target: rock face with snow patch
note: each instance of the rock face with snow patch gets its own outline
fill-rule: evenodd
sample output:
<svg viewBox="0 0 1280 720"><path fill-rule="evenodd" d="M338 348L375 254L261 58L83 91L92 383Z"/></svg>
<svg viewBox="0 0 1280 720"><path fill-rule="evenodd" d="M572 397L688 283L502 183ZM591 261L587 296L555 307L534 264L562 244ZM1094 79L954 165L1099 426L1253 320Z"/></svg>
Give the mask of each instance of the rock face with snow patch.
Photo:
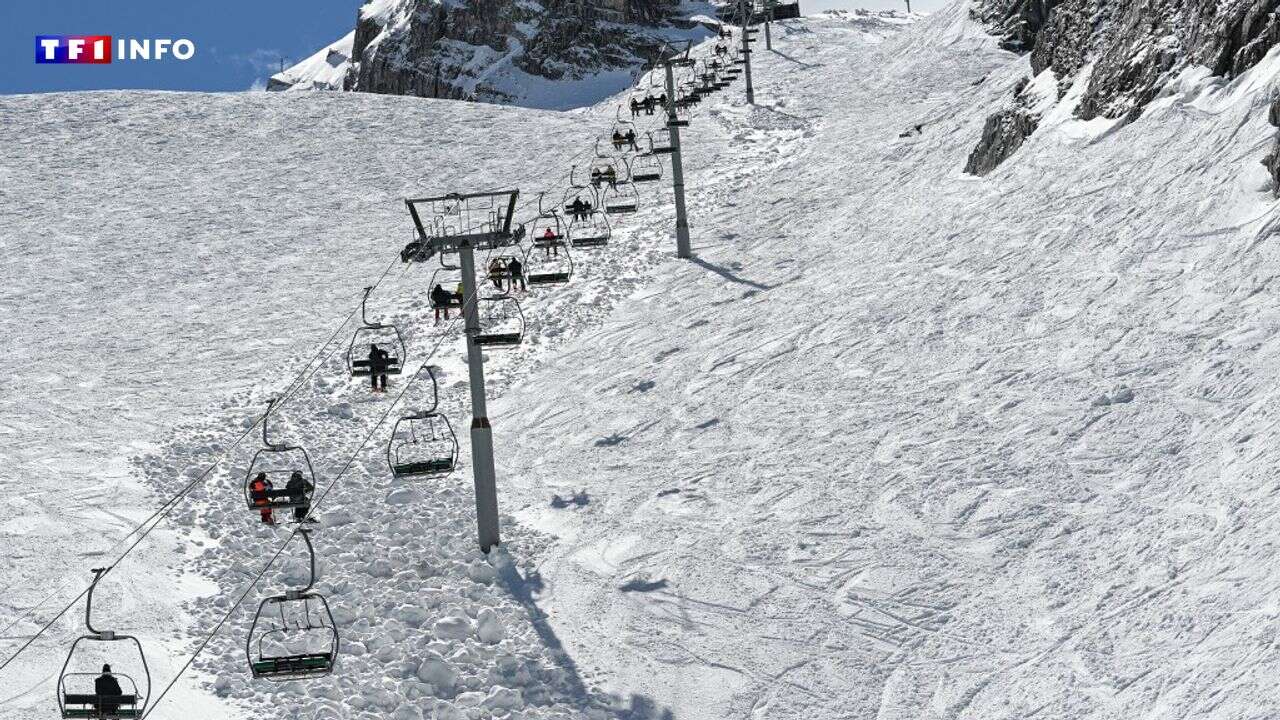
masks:
<svg viewBox="0 0 1280 720"><path fill-rule="evenodd" d="M1014 153L1035 130L1040 118L1031 108L1031 101L1024 92L1029 82L1025 77L1014 90L1013 106L998 111L987 118L980 141L968 158L965 168L966 173L982 176L990 172Z"/></svg>
<svg viewBox="0 0 1280 720"><path fill-rule="evenodd" d="M1157 93L1171 74L1193 63L1207 66L1214 74L1232 78L1258 63L1280 38L1280 21L1276 19L1277 0L1218 0L1214 2L1193 2L1189 0L1147 0L1121 4L1112 0L981 0L971 13L1002 37L1003 48L1031 53L1034 72L1052 67L1068 86L1086 62L1096 63L1077 113L1084 119L1100 117L1133 119Z"/></svg>
<svg viewBox="0 0 1280 720"><path fill-rule="evenodd" d="M1272 143L1271 152L1263 159L1262 163L1267 169L1272 181L1272 192L1275 197L1280 198L1280 130L1278 130ZM1268 112L1268 117L1270 124L1280 129L1280 97L1273 97Z"/></svg>
<svg viewBox="0 0 1280 720"><path fill-rule="evenodd" d="M617 78L629 80L633 71L654 54L663 31L679 25L692 26L677 20L673 0L545 0L541 3L512 0L368 0L359 12L341 90L458 99L558 108L581 103L581 98L614 92ZM292 69L273 78L272 89L287 89ZM578 103L569 102L567 94L577 95Z"/></svg>
<svg viewBox="0 0 1280 720"><path fill-rule="evenodd" d="M1215 75L1234 77L1256 65L1280 38L1280 24L1275 13L1280 0L1217 0L1209 3L1186 0L1145 0L1129 3L1099 0L978 0L970 14L1001 37L1001 47L1017 52L1030 52L1033 72L1038 73L1051 68L1059 80L1060 96L1077 81L1088 82L1074 113L1084 120L1101 117L1133 121L1178 71L1195 64L1209 68ZM1080 72L1092 62L1092 69L1085 78Z"/></svg>

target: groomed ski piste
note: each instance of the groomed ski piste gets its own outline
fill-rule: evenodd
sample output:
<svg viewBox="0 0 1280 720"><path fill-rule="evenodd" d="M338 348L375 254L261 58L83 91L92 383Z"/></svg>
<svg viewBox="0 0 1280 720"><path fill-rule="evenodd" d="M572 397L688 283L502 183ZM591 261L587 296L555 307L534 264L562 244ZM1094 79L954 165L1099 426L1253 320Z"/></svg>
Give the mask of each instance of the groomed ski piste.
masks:
<svg viewBox="0 0 1280 720"><path fill-rule="evenodd" d="M403 197L512 186L555 193L568 163L612 122L614 102L569 114L359 94L202 95L121 92L0 98L0 255L5 265L0 443L0 629L40 600L45 604L0 637L4 657L78 593L120 536L208 466L260 417L267 399L287 394L272 433L308 446L322 488L340 475L315 512L319 578L344 638L333 677L278 685L248 679L243 639L260 598L306 582L305 549L291 544L157 707L152 718L877 718L1268 718L1280 713L1271 685L1277 671L1276 391L1275 205L1261 161L1273 136L1265 112L1280 66L1276 54L1231 83L1189 70L1133 124L1073 120L1068 93L1013 158L982 180L960 172L988 114L1030 68L995 45L959 4L923 19L838 13L775 24L773 54L755 45L756 107L746 105L740 83L702 103L683 137L696 261L675 260L669 184L651 188L605 249L576 252L572 283L528 294L526 344L487 355L504 545L487 559L477 548L465 431L461 470L445 480L392 482L382 455L389 426L378 421L429 399L401 375L385 397L346 377L342 357L351 323L320 366L306 364L411 236ZM261 526L243 504L243 475L256 441L252 434L107 578L94 601L98 619L142 638L159 694L290 532ZM462 431L469 425L464 350L457 328L433 327L426 297L430 267L395 263L371 298L371 312L410 331L410 369L437 344L442 408ZM0 675L0 710L19 720L54 717L57 671L83 620L78 605Z"/></svg>

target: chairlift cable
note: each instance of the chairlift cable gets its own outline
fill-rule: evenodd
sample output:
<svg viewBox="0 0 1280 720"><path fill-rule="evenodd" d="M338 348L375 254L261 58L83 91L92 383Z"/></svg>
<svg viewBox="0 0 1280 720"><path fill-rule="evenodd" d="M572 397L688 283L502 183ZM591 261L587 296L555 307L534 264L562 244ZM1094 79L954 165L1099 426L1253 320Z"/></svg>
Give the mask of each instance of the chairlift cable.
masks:
<svg viewBox="0 0 1280 720"><path fill-rule="evenodd" d="M165 687L152 701L140 720L144 720L151 715L166 695L189 668L200 653L205 649L231 616L296 536L336 484L349 469L416 380L420 372L439 350L454 325L463 319L461 315L450 322L450 327L441 335L436 344L419 365L418 370L402 388L359 445L351 454L341 469L315 498L302 522L299 523L226 612ZM474 297L468 302L474 302Z"/></svg>
<svg viewBox="0 0 1280 720"><path fill-rule="evenodd" d="M113 551L136 533L141 533L108 567L108 572L125 559L172 511L180 500L201 483L219 466L229 453L236 449L257 427L259 419L246 429L229 445L218 456L204 471L160 505L153 513L116 541L108 551ZM282 404L302 387L310 376L314 375L321 365L317 360L325 354L325 350L360 309L357 305L304 366L302 371L279 398L277 403ZM1 671L25 651L89 592L90 586L83 590L0 664ZM69 578L69 573L58 586L39 601L22 612L0 631L2 636L29 616L31 612L41 607L65 587ZM382 282L395 264L393 259L375 283L375 287Z"/></svg>

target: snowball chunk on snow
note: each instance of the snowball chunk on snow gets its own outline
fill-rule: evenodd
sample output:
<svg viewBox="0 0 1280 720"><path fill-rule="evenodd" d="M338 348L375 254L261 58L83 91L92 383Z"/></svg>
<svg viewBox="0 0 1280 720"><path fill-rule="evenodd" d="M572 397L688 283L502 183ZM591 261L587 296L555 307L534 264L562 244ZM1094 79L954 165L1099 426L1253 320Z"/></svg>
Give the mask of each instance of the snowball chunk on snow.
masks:
<svg viewBox="0 0 1280 720"><path fill-rule="evenodd" d="M505 625L496 612L491 608L486 607L480 611L477 621L477 634L480 640L489 644L495 644L501 641L505 636Z"/></svg>
<svg viewBox="0 0 1280 720"><path fill-rule="evenodd" d="M443 640L459 640L468 637L472 631L472 623L467 617L452 616L440 619L434 624L433 631L436 637Z"/></svg>
<svg viewBox="0 0 1280 720"><path fill-rule="evenodd" d="M432 651L420 664L416 673L419 680L430 684L439 691L448 692L452 690L456 684L459 674L455 667L451 663Z"/></svg>
<svg viewBox="0 0 1280 720"><path fill-rule="evenodd" d="M487 698L486 697L481 706L492 710L495 709L518 710L523 708L524 702L520 690L516 689L501 687L494 687Z"/></svg>

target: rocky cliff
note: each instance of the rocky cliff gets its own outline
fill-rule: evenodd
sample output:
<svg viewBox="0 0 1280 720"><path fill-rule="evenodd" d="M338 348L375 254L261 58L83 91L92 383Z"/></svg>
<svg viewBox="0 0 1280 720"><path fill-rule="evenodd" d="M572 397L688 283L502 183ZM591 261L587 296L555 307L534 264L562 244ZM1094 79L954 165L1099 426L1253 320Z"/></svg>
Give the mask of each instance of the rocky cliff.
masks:
<svg viewBox="0 0 1280 720"><path fill-rule="evenodd" d="M1216 75L1231 78L1257 64L1280 38L1279 0L1139 0L1125 3L1114 0L976 0L970 14L1001 38L1002 47L1020 53L1029 53L1032 72L1037 76L1051 70L1061 96L1077 82L1087 82L1074 113L1083 120L1101 117L1133 121L1174 75L1191 65L1203 65ZM985 134L975 153L994 142L1005 146L1027 126L1008 127L1008 122L992 139Z"/></svg>
<svg viewBox="0 0 1280 720"><path fill-rule="evenodd" d="M335 66L342 72L342 90L529 105L534 107L561 108L587 104L624 87L664 40L704 37L706 30L689 19L691 4L676 5L675 0L369 0L360 8L349 48L338 43L273 78L269 89L336 89L333 82L319 82L306 68L320 68L332 78ZM694 9L710 15L709 6L698 4ZM333 61L340 58L345 64L336 66ZM322 53L330 62L320 62Z"/></svg>

